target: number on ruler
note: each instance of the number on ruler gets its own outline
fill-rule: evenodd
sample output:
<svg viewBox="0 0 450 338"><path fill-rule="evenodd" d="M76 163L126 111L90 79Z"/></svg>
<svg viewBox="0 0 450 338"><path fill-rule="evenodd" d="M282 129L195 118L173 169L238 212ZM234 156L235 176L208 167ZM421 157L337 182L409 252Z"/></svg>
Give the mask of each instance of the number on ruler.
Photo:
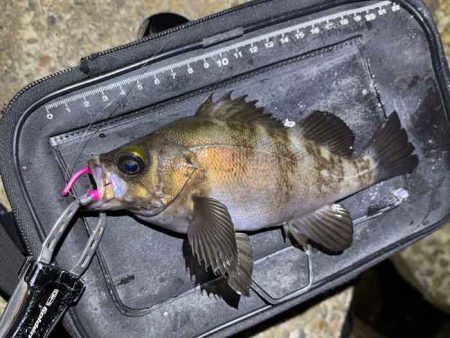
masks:
<svg viewBox="0 0 450 338"><path fill-rule="evenodd" d="M384 8L379 8L378 13L378 15L383 15L387 13L386 9Z"/></svg>
<svg viewBox="0 0 450 338"><path fill-rule="evenodd" d="M296 31L298 32L295 34L296 39L301 39L305 36L304 32L300 31Z"/></svg>
<svg viewBox="0 0 450 338"><path fill-rule="evenodd" d="M318 34L320 32L320 28L318 27L312 27L311 32L311 34Z"/></svg>
<svg viewBox="0 0 450 338"><path fill-rule="evenodd" d="M137 88L139 91L143 90L143 86L138 80L137 82Z"/></svg>
<svg viewBox="0 0 450 338"><path fill-rule="evenodd" d="M102 93L102 100L103 102L107 102L109 99L107 95L103 92Z"/></svg>
<svg viewBox="0 0 450 338"><path fill-rule="evenodd" d="M347 18L343 18L340 20L340 24L344 26L349 24L349 22Z"/></svg>
<svg viewBox="0 0 450 338"><path fill-rule="evenodd" d="M258 47L253 45L251 45L249 49L249 52L252 54L254 54L258 52Z"/></svg>
<svg viewBox="0 0 450 338"><path fill-rule="evenodd" d="M48 107L45 107L47 114L46 113L46 118L49 120L53 119L53 114L51 113L50 112Z"/></svg>
<svg viewBox="0 0 450 338"><path fill-rule="evenodd" d="M355 15L354 17L354 21L358 22L362 20L362 17L359 15Z"/></svg>
<svg viewBox="0 0 450 338"><path fill-rule="evenodd" d="M289 42L289 37L287 36L282 36L280 39L281 44L285 44Z"/></svg>
<svg viewBox="0 0 450 338"><path fill-rule="evenodd" d="M242 52L238 50L236 50L233 54L236 59L242 58L243 56Z"/></svg>
<svg viewBox="0 0 450 338"><path fill-rule="evenodd" d="M159 85L161 83L159 79L155 76L154 79L154 83L155 85Z"/></svg>
<svg viewBox="0 0 450 338"><path fill-rule="evenodd" d="M120 89L120 93L119 94L123 96L126 94L123 88L121 87L123 86L119 86Z"/></svg>
<svg viewBox="0 0 450 338"><path fill-rule="evenodd" d="M274 46L274 42L270 40L267 40L264 45L265 45L265 48L268 49L273 48Z"/></svg>
<svg viewBox="0 0 450 338"><path fill-rule="evenodd" d="M330 30L333 28L334 24L331 22L327 22L325 26L325 29Z"/></svg>
<svg viewBox="0 0 450 338"><path fill-rule="evenodd" d="M170 74L173 80L174 79L176 78L176 73L172 70L171 69L171 74Z"/></svg>
<svg viewBox="0 0 450 338"><path fill-rule="evenodd" d="M85 97L83 103L83 104L85 108L86 108L90 107L90 103Z"/></svg>
<svg viewBox="0 0 450 338"><path fill-rule="evenodd" d="M188 74L193 74L194 70L193 69L189 64L187 70Z"/></svg>
<svg viewBox="0 0 450 338"><path fill-rule="evenodd" d="M399 4L395 4L393 5L392 6L392 11L394 12L400 10L400 5Z"/></svg>
<svg viewBox="0 0 450 338"><path fill-rule="evenodd" d="M216 61L217 66L220 67L226 66L230 63L229 62L228 58L224 57Z"/></svg>
<svg viewBox="0 0 450 338"><path fill-rule="evenodd" d="M204 60L203 65L204 69L208 69L210 65L209 64L206 60Z"/></svg>
<svg viewBox="0 0 450 338"><path fill-rule="evenodd" d="M365 15L365 19L368 21L372 21L376 19L376 14L374 13L370 13Z"/></svg>

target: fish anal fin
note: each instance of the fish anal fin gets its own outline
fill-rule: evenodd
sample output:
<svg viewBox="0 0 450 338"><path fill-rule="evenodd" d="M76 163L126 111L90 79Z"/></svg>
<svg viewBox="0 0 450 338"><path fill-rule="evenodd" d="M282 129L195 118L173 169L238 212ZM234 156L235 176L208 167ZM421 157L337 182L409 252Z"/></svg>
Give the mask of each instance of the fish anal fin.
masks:
<svg viewBox="0 0 450 338"><path fill-rule="evenodd" d="M314 111L299 123L299 127L301 130L304 137L319 144L327 147L333 154L348 158L352 156L353 152L354 134L345 123L345 122L335 115L327 112Z"/></svg>
<svg viewBox="0 0 450 338"><path fill-rule="evenodd" d="M283 124L278 120L274 118L269 114L265 112L263 107L257 107L256 105L257 101L246 101L246 96L242 96L232 99L231 96L232 92L230 91L215 102L212 100L212 94L205 100L196 112L196 117L213 118L215 119L256 124L272 127L280 128L284 128Z"/></svg>
<svg viewBox="0 0 450 338"><path fill-rule="evenodd" d="M351 245L353 236L353 222L348 210L337 203L332 205L327 205L311 213L290 221L288 224L289 228L289 232L296 241L303 246L311 242L322 248L326 251L336 253L341 252Z"/></svg>

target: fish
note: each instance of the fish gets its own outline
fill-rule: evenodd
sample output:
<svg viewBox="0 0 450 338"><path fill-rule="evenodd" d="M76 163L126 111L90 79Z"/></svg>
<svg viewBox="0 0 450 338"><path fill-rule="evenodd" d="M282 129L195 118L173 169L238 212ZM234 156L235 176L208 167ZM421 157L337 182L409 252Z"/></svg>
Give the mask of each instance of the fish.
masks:
<svg viewBox="0 0 450 338"><path fill-rule="evenodd" d="M142 220L172 231L186 235L195 258L205 269L211 268L215 274L225 277L229 286L240 295L249 296L253 266L252 249L248 234L258 230L279 227L302 247L311 244L328 253L338 253L348 248L353 241L353 221L348 209L335 202L387 179L412 172L419 161L396 112L391 113L384 124L375 133L364 151L357 155L353 154L354 134L342 119L329 112L314 111L291 127L287 127L246 96L232 97L231 91L215 101L212 94L200 105L195 115L176 120L148 134L118 148L90 159L87 164L95 183L97 200L89 206L93 210L127 210Z"/></svg>

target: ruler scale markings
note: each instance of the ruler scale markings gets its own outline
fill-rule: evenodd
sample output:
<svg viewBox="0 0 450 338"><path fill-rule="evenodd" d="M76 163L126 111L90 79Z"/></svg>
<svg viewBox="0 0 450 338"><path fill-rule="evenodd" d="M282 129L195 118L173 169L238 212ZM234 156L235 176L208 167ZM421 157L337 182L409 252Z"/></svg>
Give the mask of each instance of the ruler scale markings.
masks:
<svg viewBox="0 0 450 338"><path fill-rule="evenodd" d="M75 94L62 100L51 102L45 106L48 119L53 119L53 115L49 110L63 105L68 108L67 103L82 100L86 102L86 97L92 96L101 93L101 99L105 102L109 101L109 97L104 92L116 89L120 89L120 94L124 91L122 87L131 84L140 84L139 89L143 85L138 81L154 77L153 85L158 85L162 82L157 75L167 73L171 79L175 79L174 73L174 69L180 69L189 75L194 73L191 64L202 63L201 67L204 69L210 68L211 62L207 61L212 58L213 64L219 68L229 65L229 56L238 55L237 59L243 56L239 49L246 46L251 55L256 55L260 52L256 43L263 43L262 47L273 48L272 44L268 47L268 42L279 37L284 38L280 45L287 43L291 39L285 34L292 34L297 40L302 39L306 34L302 32L306 28L310 28L309 33L316 34L323 32L319 24L325 24L326 31L332 29L337 26L331 21L336 20L341 26L345 26L349 24L348 18L352 18L355 22L375 20L377 14L381 16L387 13L385 6L391 5L392 12L398 11L400 6L390 1L382 1L374 4L355 9L347 10L309 21L280 29L238 42L176 62L123 79L101 87L89 90L79 94ZM235 54L228 54L234 50Z"/></svg>

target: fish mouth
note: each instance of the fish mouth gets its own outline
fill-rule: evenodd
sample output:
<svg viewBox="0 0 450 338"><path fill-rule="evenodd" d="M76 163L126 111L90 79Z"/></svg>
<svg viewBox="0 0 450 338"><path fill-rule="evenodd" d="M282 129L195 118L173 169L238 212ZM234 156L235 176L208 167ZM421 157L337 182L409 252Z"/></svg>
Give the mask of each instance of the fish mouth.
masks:
<svg viewBox="0 0 450 338"><path fill-rule="evenodd" d="M90 175L93 185L93 189L98 193L98 199L88 206L88 209L95 210L107 210L120 209L121 204L117 199L116 201L112 180L108 178L107 174L101 163L99 163L98 159L93 159L88 162L88 166L91 172Z"/></svg>
<svg viewBox="0 0 450 338"><path fill-rule="evenodd" d="M93 203L89 205L89 209L100 209L105 204L104 195L105 187L106 185L102 167L100 164L93 161L89 161L88 167L89 167L91 172L90 177L93 184L93 189L97 192L98 196L98 200Z"/></svg>
<svg viewBox="0 0 450 338"><path fill-rule="evenodd" d="M105 174L106 172L98 159L89 160L88 165L82 168L74 174L66 185L63 191L63 196L69 195L70 191L79 179L84 175L88 175L91 181L92 187L87 193L91 197L91 202L86 207L91 210L107 210L120 208L120 202L115 199L114 189L112 187L113 182L107 178Z"/></svg>
<svg viewBox="0 0 450 338"><path fill-rule="evenodd" d="M94 188L98 195L98 199L87 207L90 209L95 210L118 210L126 208L126 202L125 202L128 185L111 167L111 165L107 163L102 163L96 158L88 161L88 166L90 170Z"/></svg>

